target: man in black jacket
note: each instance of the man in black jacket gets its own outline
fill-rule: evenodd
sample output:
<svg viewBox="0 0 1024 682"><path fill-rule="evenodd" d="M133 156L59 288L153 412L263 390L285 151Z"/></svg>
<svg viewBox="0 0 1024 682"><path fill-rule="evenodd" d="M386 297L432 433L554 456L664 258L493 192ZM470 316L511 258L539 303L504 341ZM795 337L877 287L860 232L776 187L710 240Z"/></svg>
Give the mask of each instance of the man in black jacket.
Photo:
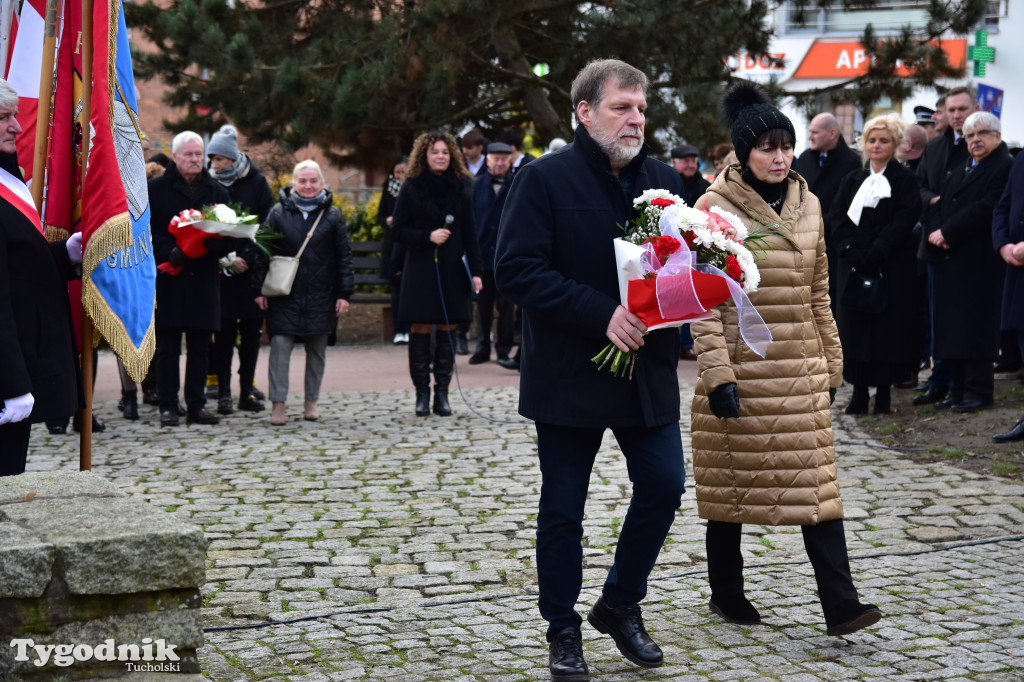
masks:
<svg viewBox="0 0 1024 682"><path fill-rule="evenodd" d="M840 131L837 119L831 113L820 113L812 119L808 130L809 147L801 154L793 165L793 169L805 179L811 192L817 197L821 205L829 267L830 296L835 309L835 265L837 257L831 242L831 229L830 210L843 178L851 172L860 168L861 160L860 155L849 147Z"/></svg>
<svg viewBox="0 0 1024 682"><path fill-rule="evenodd" d="M649 333L641 320L620 304L613 241L633 214L632 200L651 187L682 194L680 176L664 163L647 158L649 148L643 142L648 79L642 72L618 60L601 60L585 66L570 89L579 124L572 144L528 164L517 173L502 216L496 254L497 289L523 308L522 371L519 412L536 423L539 462L543 480L538 518L536 553L541 617L548 621L549 667L554 680L589 680L582 652L580 617L574 609L582 584L582 523L590 474L605 430L611 427L623 454L633 483L633 496L620 533L614 563L588 620L596 629L613 637L620 651L631 661L646 668L663 665L663 654L644 629L639 603L646 596L646 581L674 518L683 491L684 469L679 423L678 334L674 328ZM625 379L597 368L592 358L610 340L619 350L639 350L632 379Z"/></svg>
<svg viewBox="0 0 1024 682"><path fill-rule="evenodd" d="M671 150L672 166L679 174L683 184L684 192L681 196L688 206L695 206L697 201L711 184L699 173L699 150L694 145L683 144L675 147Z"/></svg>
<svg viewBox="0 0 1024 682"><path fill-rule="evenodd" d="M158 269L156 288L157 309L155 314L156 350L160 419L162 426L178 426L177 410L180 373L181 336L185 336L187 347L184 391L187 423L216 424L220 418L205 409L205 383L211 332L219 330L220 320L219 258L235 249L235 240L230 238L211 238L205 242L207 253L193 259L186 257L169 230L169 222L182 211L192 208L201 209L219 203L229 204L230 196L222 186L213 180L204 168L203 141L195 132L184 131L172 140L173 162L162 175L149 181L153 250L157 264L167 263L181 270L176 276Z"/></svg>

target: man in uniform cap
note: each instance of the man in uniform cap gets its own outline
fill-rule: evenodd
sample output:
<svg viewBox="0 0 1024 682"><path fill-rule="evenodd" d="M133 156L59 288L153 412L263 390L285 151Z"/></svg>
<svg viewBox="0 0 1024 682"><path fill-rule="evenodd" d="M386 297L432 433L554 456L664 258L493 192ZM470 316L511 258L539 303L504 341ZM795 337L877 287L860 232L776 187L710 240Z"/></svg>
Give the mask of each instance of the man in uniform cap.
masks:
<svg viewBox="0 0 1024 682"><path fill-rule="evenodd" d="M697 201L711 184L700 175L698 159L699 151L695 146L688 144L683 144L671 149L672 167L680 174L684 188L683 200L690 206L694 206Z"/></svg>
<svg viewBox="0 0 1024 682"><path fill-rule="evenodd" d="M923 126L934 126L933 116L936 110L925 106L916 106L913 110L915 117L915 124Z"/></svg>

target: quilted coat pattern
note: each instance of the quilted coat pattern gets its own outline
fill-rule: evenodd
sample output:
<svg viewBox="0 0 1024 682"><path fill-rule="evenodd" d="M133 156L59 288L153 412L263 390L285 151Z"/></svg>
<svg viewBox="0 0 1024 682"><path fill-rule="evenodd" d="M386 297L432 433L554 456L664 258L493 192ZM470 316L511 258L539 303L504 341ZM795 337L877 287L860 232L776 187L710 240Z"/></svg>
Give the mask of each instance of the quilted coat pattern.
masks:
<svg viewBox="0 0 1024 682"><path fill-rule="evenodd" d="M799 174L791 171L785 200L779 216L741 178L738 166L725 169L696 206L718 206L741 217L748 226L774 225L765 254L759 254L760 286L750 297L774 337L763 360L745 345L740 336L736 308L731 300L714 309L713 317L690 325L698 355L698 380L692 407L692 441L699 516L710 520L771 525L806 525L843 517L836 475L829 390L842 384L842 352L836 326L829 308L827 262L820 205ZM739 419L719 419L711 413L706 396L719 385L736 382L741 406Z"/></svg>

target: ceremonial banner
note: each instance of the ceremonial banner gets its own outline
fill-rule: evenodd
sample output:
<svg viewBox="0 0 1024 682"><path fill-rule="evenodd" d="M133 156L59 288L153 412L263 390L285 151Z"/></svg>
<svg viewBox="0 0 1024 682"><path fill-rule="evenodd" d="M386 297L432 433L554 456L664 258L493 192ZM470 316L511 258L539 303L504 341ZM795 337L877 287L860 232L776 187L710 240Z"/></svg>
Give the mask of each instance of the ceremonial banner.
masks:
<svg viewBox="0 0 1024 682"><path fill-rule="evenodd" d="M126 29L120 0L96 0L93 13L94 40L91 113L92 133L82 205L83 259L83 303L95 325L118 355L130 374L139 382L144 378L154 351L155 264L152 253L149 203L135 89Z"/></svg>

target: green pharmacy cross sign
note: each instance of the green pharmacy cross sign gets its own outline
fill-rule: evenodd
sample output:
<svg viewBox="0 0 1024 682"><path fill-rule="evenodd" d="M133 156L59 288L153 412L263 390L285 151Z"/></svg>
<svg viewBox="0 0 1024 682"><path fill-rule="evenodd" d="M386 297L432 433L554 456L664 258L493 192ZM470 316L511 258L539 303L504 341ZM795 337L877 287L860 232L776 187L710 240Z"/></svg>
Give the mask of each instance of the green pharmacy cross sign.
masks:
<svg viewBox="0 0 1024 682"><path fill-rule="evenodd" d="M988 34L986 31L978 30L975 34L975 45L968 48L968 59L974 61L974 76L986 76L986 64L995 61L995 48L987 46Z"/></svg>

